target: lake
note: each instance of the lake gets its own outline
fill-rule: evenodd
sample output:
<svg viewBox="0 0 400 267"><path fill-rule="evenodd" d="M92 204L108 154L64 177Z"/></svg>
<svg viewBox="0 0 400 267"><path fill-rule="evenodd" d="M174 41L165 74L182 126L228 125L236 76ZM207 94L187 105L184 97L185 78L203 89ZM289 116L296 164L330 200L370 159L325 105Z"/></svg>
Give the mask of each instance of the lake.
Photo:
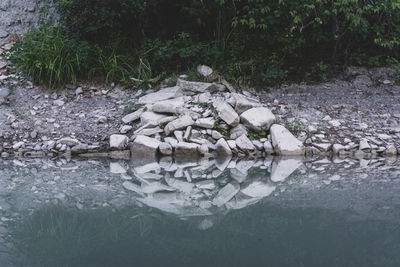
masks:
<svg viewBox="0 0 400 267"><path fill-rule="evenodd" d="M360 159L320 158L309 159L276 157L263 159L201 159L189 161L180 159L163 158L156 162L144 162L140 160L80 159L18 159L0 160L0 266L230 266L400 266L400 160L393 158Z"/></svg>

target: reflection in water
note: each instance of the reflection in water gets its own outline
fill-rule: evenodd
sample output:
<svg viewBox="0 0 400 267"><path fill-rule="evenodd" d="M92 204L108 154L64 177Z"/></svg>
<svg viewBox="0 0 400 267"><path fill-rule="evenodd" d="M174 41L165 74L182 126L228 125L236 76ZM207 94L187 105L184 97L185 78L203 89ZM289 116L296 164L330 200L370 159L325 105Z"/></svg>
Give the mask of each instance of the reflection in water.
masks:
<svg viewBox="0 0 400 267"><path fill-rule="evenodd" d="M400 259L400 208L400 168L396 159L357 160L353 159L324 159L312 160L289 158L270 158L259 160L212 159L189 163L163 157L159 162L144 163L120 161L92 160L56 160L40 159L0 161L0 237L0 266L250 266L398 266Z"/></svg>

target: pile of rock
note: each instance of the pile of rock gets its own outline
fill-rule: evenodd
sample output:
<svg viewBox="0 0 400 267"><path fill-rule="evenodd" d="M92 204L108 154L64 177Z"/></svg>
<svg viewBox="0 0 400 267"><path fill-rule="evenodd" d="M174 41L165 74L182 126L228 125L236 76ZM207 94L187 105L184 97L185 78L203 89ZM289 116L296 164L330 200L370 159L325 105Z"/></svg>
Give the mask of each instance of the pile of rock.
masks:
<svg viewBox="0 0 400 267"><path fill-rule="evenodd" d="M272 154L285 155L303 155L305 151L303 143L298 140L283 126L274 123L276 119L275 115L255 97L238 93L228 89L224 84L218 83L194 82L179 78L176 86L162 89L156 92L150 92L138 99L137 104L142 106L134 112L122 118L123 124L118 135L111 135L110 140L110 149L125 149L129 144L133 157L153 157L158 154L164 155L187 156L197 156L213 154L218 156L247 155L263 156ZM129 139L126 134L133 130L133 134Z"/></svg>

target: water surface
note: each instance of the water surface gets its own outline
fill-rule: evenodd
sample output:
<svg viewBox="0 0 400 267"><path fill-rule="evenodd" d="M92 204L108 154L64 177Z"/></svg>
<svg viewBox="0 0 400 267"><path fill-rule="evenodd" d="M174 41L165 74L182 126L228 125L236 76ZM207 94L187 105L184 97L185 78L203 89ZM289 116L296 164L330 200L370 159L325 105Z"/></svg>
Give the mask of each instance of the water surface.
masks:
<svg viewBox="0 0 400 267"><path fill-rule="evenodd" d="M137 161L61 159L17 159L0 161L0 266L400 266L400 168L397 159L318 159L278 158L235 160L214 160L182 161L165 158L157 162L141 163Z"/></svg>

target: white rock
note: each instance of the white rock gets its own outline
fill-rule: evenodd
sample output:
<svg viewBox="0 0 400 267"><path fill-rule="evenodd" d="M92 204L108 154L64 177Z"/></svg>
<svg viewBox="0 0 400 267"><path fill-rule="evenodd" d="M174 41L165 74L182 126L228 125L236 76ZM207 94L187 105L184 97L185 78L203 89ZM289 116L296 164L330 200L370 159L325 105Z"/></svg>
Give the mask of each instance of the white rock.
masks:
<svg viewBox="0 0 400 267"><path fill-rule="evenodd" d="M121 135L122 134L125 134L129 132L133 127L129 125L123 125L120 130Z"/></svg>
<svg viewBox="0 0 400 267"><path fill-rule="evenodd" d="M256 149L260 151L264 150L264 144L257 140L253 140L252 142Z"/></svg>
<svg viewBox="0 0 400 267"><path fill-rule="evenodd" d="M153 138L151 138L147 136L140 135L135 138L135 139L131 146L131 151L132 157L151 157L155 156L157 152L161 142Z"/></svg>
<svg viewBox="0 0 400 267"><path fill-rule="evenodd" d="M12 146L14 150L17 150L24 146L26 144L22 141L16 143Z"/></svg>
<svg viewBox="0 0 400 267"><path fill-rule="evenodd" d="M124 124L128 124L137 120L138 120L143 113L144 112L144 108L141 108L139 109L134 112L127 115L122 118L122 120Z"/></svg>
<svg viewBox="0 0 400 267"><path fill-rule="evenodd" d="M329 124L334 127L338 127L342 125L341 124L338 120L333 120L329 121Z"/></svg>
<svg viewBox="0 0 400 267"><path fill-rule="evenodd" d="M246 111L241 114L240 118L242 123L251 129L255 130L256 131L268 130L275 120L275 116L268 108L262 107L256 107L258 108L253 108Z"/></svg>
<svg viewBox="0 0 400 267"><path fill-rule="evenodd" d="M213 83L195 82L191 81L187 81L182 79L178 79L177 86L178 86L184 90L186 91L190 91L194 92L203 93L207 91L224 91L222 90L226 87Z"/></svg>
<svg viewBox="0 0 400 267"><path fill-rule="evenodd" d="M371 145L370 147L369 143L367 139L362 139L361 141L360 139L360 144L359 149L363 151L370 151L371 149Z"/></svg>
<svg viewBox="0 0 400 267"><path fill-rule="evenodd" d="M216 144L216 150L219 156L230 156L232 155L232 151L229 146L225 139L222 138L218 140Z"/></svg>
<svg viewBox="0 0 400 267"><path fill-rule="evenodd" d="M217 195L213 200L213 204L219 207L223 205L233 198L240 190L240 187L238 183L234 182L230 183L229 183L220 190Z"/></svg>
<svg viewBox="0 0 400 267"><path fill-rule="evenodd" d="M183 94L182 90L179 86L175 86L173 87L165 88L153 93L148 94L140 98L139 99L139 104L149 104L154 103L165 100L178 97L183 96Z"/></svg>
<svg viewBox="0 0 400 267"><path fill-rule="evenodd" d="M233 150L237 149L236 142L235 140L228 140L227 142L229 146L231 149L232 150Z"/></svg>
<svg viewBox="0 0 400 267"><path fill-rule="evenodd" d="M209 118L201 118L196 120L195 125L202 128L210 129L214 128L215 124L215 119L211 117L207 117Z"/></svg>
<svg viewBox="0 0 400 267"><path fill-rule="evenodd" d="M305 151L305 149L303 143L301 142L291 133L284 127L280 125L276 124L275 124L271 126L270 130L272 141L272 143L276 153L280 155L304 155Z"/></svg>
<svg viewBox="0 0 400 267"><path fill-rule="evenodd" d="M183 142L179 142L175 149L175 155L179 155L196 156L198 155L198 149L200 146L199 144Z"/></svg>
<svg viewBox="0 0 400 267"><path fill-rule="evenodd" d="M250 98L241 94L233 93L232 95L232 99L233 97L235 101L235 109L238 114L241 114L246 111L252 108L259 107L261 106L261 103L255 99Z"/></svg>
<svg viewBox="0 0 400 267"><path fill-rule="evenodd" d="M252 142L249 139L246 135L243 135L241 136L235 140L237 147L246 153L250 153L255 151L256 149Z"/></svg>
<svg viewBox="0 0 400 267"><path fill-rule="evenodd" d="M163 119L167 118L167 116L163 114L160 114L149 111L145 112L140 115L141 123L142 126L153 127L159 126L160 121Z"/></svg>
<svg viewBox="0 0 400 267"><path fill-rule="evenodd" d="M237 126L238 125L240 120L239 116L233 108L228 104L224 102L220 102L218 105L217 103L215 107L218 112L218 116L229 125L233 127Z"/></svg>
<svg viewBox="0 0 400 267"><path fill-rule="evenodd" d="M284 180L289 176L297 169L302 165L302 161L300 159L292 158L284 158L284 157L274 161L272 165L271 176L271 181L275 182L279 182Z"/></svg>
<svg viewBox="0 0 400 267"><path fill-rule="evenodd" d="M169 123L165 126L164 131L167 136L172 132L173 132L176 130L184 129L185 128L189 126L192 126L194 123L193 119L189 116L185 115L185 116L179 118Z"/></svg>
<svg viewBox="0 0 400 267"><path fill-rule="evenodd" d="M178 142L175 138L171 137L166 137L165 136L164 141L168 143L174 148L177 146Z"/></svg>
<svg viewBox="0 0 400 267"><path fill-rule="evenodd" d="M205 77L206 77L212 74L213 72L212 68L208 67L210 66L202 65L198 65L197 68L197 72L201 75Z"/></svg>
<svg viewBox="0 0 400 267"><path fill-rule="evenodd" d="M142 129L139 131L135 132L135 134L139 135L152 136L158 133L162 133L163 132L163 128L162 130L161 128L157 126L158 127L150 128Z"/></svg>
<svg viewBox="0 0 400 267"><path fill-rule="evenodd" d="M392 139L392 136L385 134L379 134L376 136L382 140L387 140L385 141L390 140Z"/></svg>
<svg viewBox="0 0 400 267"><path fill-rule="evenodd" d="M224 137L223 136L223 135L217 131L215 130L214 129L211 133L211 137L216 140L218 140Z"/></svg>
<svg viewBox="0 0 400 267"><path fill-rule="evenodd" d="M264 142L264 149L267 155L271 155L274 154L274 149L270 141L268 141L268 140Z"/></svg>
<svg viewBox="0 0 400 267"><path fill-rule="evenodd" d="M127 136L124 135L114 134L110 136L110 147L111 149L115 149L119 150L124 149L127 145L129 140Z"/></svg>
<svg viewBox="0 0 400 267"><path fill-rule="evenodd" d="M180 98L177 98L161 101L154 103L153 107L152 105L152 109L154 112L161 113L171 113L175 114L180 112L183 108L185 104L184 99L183 97L178 97Z"/></svg>

